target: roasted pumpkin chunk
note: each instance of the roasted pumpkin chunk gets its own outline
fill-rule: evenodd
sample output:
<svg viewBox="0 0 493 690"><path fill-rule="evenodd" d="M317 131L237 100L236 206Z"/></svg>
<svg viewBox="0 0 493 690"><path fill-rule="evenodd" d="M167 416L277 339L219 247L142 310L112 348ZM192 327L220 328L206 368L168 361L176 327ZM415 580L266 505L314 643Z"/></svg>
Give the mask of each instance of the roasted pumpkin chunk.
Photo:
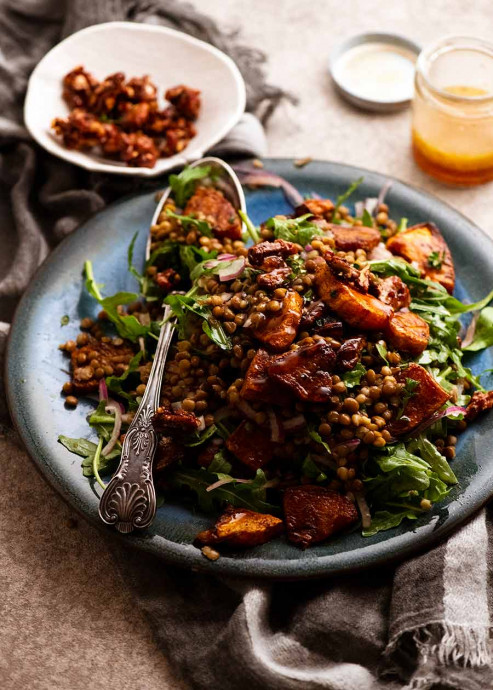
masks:
<svg viewBox="0 0 493 690"><path fill-rule="evenodd" d="M429 325L418 315L410 311L394 313L385 332L389 342L396 350L400 350L416 356L420 354L426 349L429 339Z"/></svg>
<svg viewBox="0 0 493 690"><path fill-rule="evenodd" d="M454 291L455 279L455 273L453 261L450 251L439 229L433 223L429 222L410 227L405 232L399 233L388 240L386 246L394 255L401 256L409 262L413 263L421 270L422 276L439 283L450 293Z"/></svg>
<svg viewBox="0 0 493 690"><path fill-rule="evenodd" d="M226 440L226 448L235 455L241 462L254 471L264 466L272 460L276 446L265 432L253 423L244 421L237 428Z"/></svg>
<svg viewBox="0 0 493 690"><path fill-rule="evenodd" d="M319 295L324 302L349 325L362 331L384 331L393 313L393 309L373 296L359 291L345 282L337 278L326 263L320 262L316 266L315 282Z"/></svg>
<svg viewBox="0 0 493 690"><path fill-rule="evenodd" d="M313 485L301 485L286 489L283 502L286 528L288 539L304 548L312 544L323 541L333 534L347 527L358 519L358 514L354 504L341 494L324 487Z"/></svg>
<svg viewBox="0 0 493 690"><path fill-rule="evenodd" d="M375 248L381 242L381 236L379 231L375 228L363 226L347 226L332 224L328 225L334 237L336 249L346 252L362 249L368 252Z"/></svg>
<svg viewBox="0 0 493 690"><path fill-rule="evenodd" d="M383 302L391 306L396 311L408 307L411 301L411 297L409 289L399 276L390 276L383 279L378 283L376 290L376 296Z"/></svg>
<svg viewBox="0 0 493 690"><path fill-rule="evenodd" d="M400 371L395 377L398 383L406 384L406 379L411 379L418 383L407 403L400 420L391 420L387 426L388 430L395 436L401 435L409 432L434 413L440 409L450 396L423 367L415 363L410 363L408 367Z"/></svg>
<svg viewBox="0 0 493 690"><path fill-rule="evenodd" d="M300 323L303 309L303 299L295 290L288 290L283 300L282 307L278 312L262 321L258 327L252 331L255 337L274 351L282 351L289 347L296 337L298 328Z"/></svg>
<svg viewBox="0 0 493 690"><path fill-rule="evenodd" d="M229 505L225 511L218 519L212 529L206 530L198 534L195 541L198 545L215 545L219 543L233 547L252 547L266 542L282 533L283 529L283 520L269 514L263 514L244 508L237 508Z"/></svg>
<svg viewBox="0 0 493 690"><path fill-rule="evenodd" d="M302 345L296 350L289 351L276 357L269 366L268 373L272 381L279 384L301 400L315 402L327 402L331 395L331 388L332 378L329 372L333 369L336 358L336 353L325 341L321 340L313 344Z"/></svg>
<svg viewBox="0 0 493 690"><path fill-rule="evenodd" d="M184 215L189 215L208 222L211 226L215 235L219 238L226 237L235 240L240 240L242 235L242 224L240 219L234 208L224 194L218 190L211 187L199 186L193 195L188 201L184 210Z"/></svg>
<svg viewBox="0 0 493 690"><path fill-rule="evenodd" d="M257 352L251 362L244 378L244 382L240 392L241 397L250 401L261 401L271 404L279 401L279 394L268 374L268 369L270 365L274 360L273 356L268 353L264 350L260 348Z"/></svg>

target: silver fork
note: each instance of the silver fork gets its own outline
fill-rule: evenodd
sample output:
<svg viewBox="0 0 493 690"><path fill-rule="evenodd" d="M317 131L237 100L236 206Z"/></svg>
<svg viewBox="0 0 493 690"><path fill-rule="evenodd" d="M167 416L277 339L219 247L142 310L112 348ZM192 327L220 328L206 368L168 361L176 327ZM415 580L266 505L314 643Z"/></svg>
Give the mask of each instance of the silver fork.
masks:
<svg viewBox="0 0 493 690"><path fill-rule="evenodd" d="M116 472L103 492L99 507L99 515L104 523L115 526L120 533L129 533L136 529L144 529L152 523L156 512L156 497L152 474L152 466L157 444L157 437L152 424L152 418L159 404L162 379L167 356L173 333L174 322L170 321L171 309L166 305L163 318L164 322L161 330L147 386L135 416L128 429L123 443L120 463ZM246 203L241 185L232 168L221 160L213 157L207 157L192 163L190 167L207 165L215 175L215 185L222 190L235 208L246 211ZM156 224L166 201L172 192L169 186L161 198L150 224ZM146 260L150 255L150 236L146 250Z"/></svg>
<svg viewBox="0 0 493 690"><path fill-rule="evenodd" d="M119 467L104 491L99 506L99 515L106 524L113 525L122 533L129 533L137 528L142 529L148 527L153 521L156 510L156 497L152 474L152 465L157 443L157 436L152 424L152 418L158 406L164 369L173 333L174 325L169 320L171 313L170 306L165 306L164 318L148 382L137 411L125 435Z"/></svg>

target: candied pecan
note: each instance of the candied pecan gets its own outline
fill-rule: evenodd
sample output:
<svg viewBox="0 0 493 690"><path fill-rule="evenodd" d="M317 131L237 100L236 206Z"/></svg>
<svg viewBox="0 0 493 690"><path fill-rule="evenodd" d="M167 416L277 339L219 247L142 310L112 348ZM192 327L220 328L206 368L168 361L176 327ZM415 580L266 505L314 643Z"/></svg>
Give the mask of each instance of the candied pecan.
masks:
<svg viewBox="0 0 493 690"><path fill-rule="evenodd" d="M170 465L176 462L183 460L185 456L185 449L183 445L175 439L169 436L163 436L159 441L153 466L154 472L158 473L165 469Z"/></svg>
<svg viewBox="0 0 493 690"><path fill-rule="evenodd" d="M226 447L231 452L244 464L252 470L255 471L268 463L273 459L276 446L262 429L251 423L244 420L226 440Z"/></svg>
<svg viewBox="0 0 493 690"><path fill-rule="evenodd" d="M215 235L219 238L226 237L235 240L241 239L242 229L241 221L234 207L221 191L210 187L198 186L193 195L188 201L184 210L184 215L191 215L201 220L207 221L211 226Z"/></svg>
<svg viewBox="0 0 493 690"><path fill-rule="evenodd" d="M217 520L213 528L202 532L197 535L195 542L200 545L214 545L221 543L233 547L252 547L266 542L282 533L283 529L283 524L282 520L269 514L260 513L244 508L228 506L224 512Z"/></svg>
<svg viewBox="0 0 493 690"><path fill-rule="evenodd" d="M78 108L72 111L67 118L55 118L51 126L54 130L56 134L62 137L64 145L69 149L82 150L98 146L105 138L105 127L94 115L82 109Z"/></svg>
<svg viewBox="0 0 493 690"><path fill-rule="evenodd" d="M124 112L119 121L119 125L126 131L133 131L143 129L150 116L151 110L150 104L146 102L142 102L140 103L132 104Z"/></svg>
<svg viewBox="0 0 493 690"><path fill-rule="evenodd" d="M286 488L284 495L283 505L288 539L303 548L315 543L323 541L333 534L349 526L358 519L358 514L354 504L341 494L325 487L312 485L303 485Z"/></svg>
<svg viewBox="0 0 493 690"><path fill-rule="evenodd" d="M336 353L325 341L321 340L313 344L303 345L296 349L277 356L268 367L268 375L275 382L280 384L301 400L320 403L329 401L331 394L332 377L329 372L333 369L336 359Z"/></svg>
<svg viewBox="0 0 493 690"><path fill-rule="evenodd" d="M342 337L343 333L343 323L332 316L328 314L328 307L321 299L310 303L304 308L300 326L301 330L311 329L313 333L336 338Z"/></svg>
<svg viewBox="0 0 493 690"><path fill-rule="evenodd" d="M87 344L77 348L71 353L71 372L73 389L78 393L88 393L98 390L99 380L104 374L105 368L110 367L114 370L118 365L126 367L134 354L133 348L120 340L121 345L115 345L113 341L103 342L89 336ZM98 371L98 377L95 376Z"/></svg>
<svg viewBox="0 0 493 690"><path fill-rule="evenodd" d="M295 216L298 217L309 213L318 218L322 218L325 220L331 220L332 218L334 207L334 203L329 199L305 199L305 201L295 209Z"/></svg>
<svg viewBox="0 0 493 690"><path fill-rule="evenodd" d="M360 360L361 353L366 343L365 339L362 337L355 337L357 338L352 338L345 341L337 352L336 367L344 371L352 370Z"/></svg>
<svg viewBox="0 0 493 690"><path fill-rule="evenodd" d="M299 253L301 249L300 245L282 239L278 239L271 242L266 241L259 243L251 247L248 251L248 257L249 261L252 266L261 266L267 257L278 256L284 259L285 258L291 255Z"/></svg>
<svg viewBox="0 0 493 690"><path fill-rule="evenodd" d="M175 288L180 281L180 276L173 268L168 268L164 270L155 274L154 276L154 280L158 287L166 293L168 293Z"/></svg>
<svg viewBox="0 0 493 690"><path fill-rule="evenodd" d="M66 75L63 80L63 98L70 109L79 108L87 109L89 107L92 95L96 86L98 85L98 81L88 72L82 66L78 66Z"/></svg>
<svg viewBox="0 0 493 690"><path fill-rule="evenodd" d="M183 85L181 85L168 89L165 93L165 97L177 110L181 115L190 120L195 120L198 116L200 109L200 91L188 87Z"/></svg>
<svg viewBox="0 0 493 690"><path fill-rule="evenodd" d="M144 75L143 77L139 78L134 77L127 82L126 87L126 94L129 100L134 103L139 103L143 102L152 103L156 101L157 97L157 88L148 75Z"/></svg>
<svg viewBox="0 0 493 690"><path fill-rule="evenodd" d="M120 152L120 158L130 166L135 167L146 167L153 168L158 157L158 153L154 141L149 137L138 132L121 135L123 136L124 145Z"/></svg>
<svg viewBox="0 0 493 690"><path fill-rule="evenodd" d="M410 291L406 284L397 276L389 276L389 277L379 280L375 287L376 296L383 302L391 306L396 311L408 307L411 301Z"/></svg>
<svg viewBox="0 0 493 690"><path fill-rule="evenodd" d="M175 410L163 406L158 408L152 419L153 427L159 432L186 434L192 433L197 430L200 425L200 420L194 413L179 409Z"/></svg>
<svg viewBox="0 0 493 690"><path fill-rule="evenodd" d="M121 101L125 101L127 98L125 86L125 76L121 71L107 77L97 85L92 94L90 105L90 110L97 114L103 114L110 117L118 116L118 106Z"/></svg>
<svg viewBox="0 0 493 690"><path fill-rule="evenodd" d="M161 153L165 156L170 156L180 152L186 147L191 138L195 137L196 131L188 122L184 121L184 124L178 123L172 123L165 133L165 137L161 146Z"/></svg>
<svg viewBox="0 0 493 690"><path fill-rule="evenodd" d="M261 288L272 290L281 287L287 280L292 270L287 267L285 268L281 268L275 269L267 273L260 274L257 278L257 283Z"/></svg>
<svg viewBox="0 0 493 690"><path fill-rule="evenodd" d="M484 392L475 391L466 409L465 419L468 421L474 420L480 412L493 408L493 391Z"/></svg>

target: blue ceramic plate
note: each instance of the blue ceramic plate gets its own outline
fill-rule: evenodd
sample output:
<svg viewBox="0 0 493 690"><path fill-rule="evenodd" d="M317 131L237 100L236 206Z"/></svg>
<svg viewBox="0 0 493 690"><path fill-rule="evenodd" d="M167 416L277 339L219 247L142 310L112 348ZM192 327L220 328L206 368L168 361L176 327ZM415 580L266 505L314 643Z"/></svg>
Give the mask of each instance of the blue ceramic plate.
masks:
<svg viewBox="0 0 493 690"><path fill-rule="evenodd" d="M135 290L135 283L126 270L127 247L134 233L139 231L135 254L143 259L148 229L155 207L155 194L147 193L122 200L93 217L60 245L40 268L18 308L10 336L7 363L8 398L13 419L30 454L42 473L69 503L91 521L106 530L98 521L98 488L82 476L79 459L56 442L59 434L75 437L90 435L85 418L93 404L82 400L75 411L67 411L59 392L66 379L67 360L57 349L58 344L76 336L80 317L96 315L98 305L83 290L82 269L84 261L89 258L93 261L96 278L105 283L107 294L122 290ZM194 535L211 524L211 518L177 503L168 503L158 510L155 522L145 534L124 538L131 544L181 566L228 575L278 578L302 578L347 572L388 562L432 545L462 523L493 495L492 443L491 417L485 415L461 437L453 467L460 483L446 500L420 519L366 539L356 531L303 551L282 539L248 550L225 555L215 562L207 561L192 544ZM456 294L460 299L471 301L481 298L493 285L493 242L466 218L436 199L395 180L387 198L393 217L407 217L410 224L430 219L441 228L455 258L458 280ZM386 178L375 173L347 166L316 161L301 169L296 169L290 160L266 160L266 168L285 177L304 193L314 192L334 198L358 177L365 176L357 197L377 196ZM271 215L291 211L279 190L263 190L247 193L248 213L257 224ZM493 367L492 352L487 352L470 359L475 372ZM61 317L69 315L70 323L61 327Z"/></svg>

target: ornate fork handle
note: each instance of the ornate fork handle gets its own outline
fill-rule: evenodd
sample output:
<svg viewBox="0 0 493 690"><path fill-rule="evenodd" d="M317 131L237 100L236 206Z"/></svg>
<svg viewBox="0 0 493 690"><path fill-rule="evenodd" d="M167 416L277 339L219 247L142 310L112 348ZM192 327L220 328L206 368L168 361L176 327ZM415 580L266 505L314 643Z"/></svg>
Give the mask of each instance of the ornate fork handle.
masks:
<svg viewBox="0 0 493 690"><path fill-rule="evenodd" d="M164 368L173 332L174 326L168 319L171 313L170 306L166 306L164 313L165 322L162 326L147 386L135 416L130 425L124 439L119 467L104 491L99 506L99 514L104 523L115 526L117 530L123 533L130 533L134 528L142 529L148 527L154 519L156 508L156 497L152 474L152 466L157 444L157 437L152 424L152 418L158 406Z"/></svg>

